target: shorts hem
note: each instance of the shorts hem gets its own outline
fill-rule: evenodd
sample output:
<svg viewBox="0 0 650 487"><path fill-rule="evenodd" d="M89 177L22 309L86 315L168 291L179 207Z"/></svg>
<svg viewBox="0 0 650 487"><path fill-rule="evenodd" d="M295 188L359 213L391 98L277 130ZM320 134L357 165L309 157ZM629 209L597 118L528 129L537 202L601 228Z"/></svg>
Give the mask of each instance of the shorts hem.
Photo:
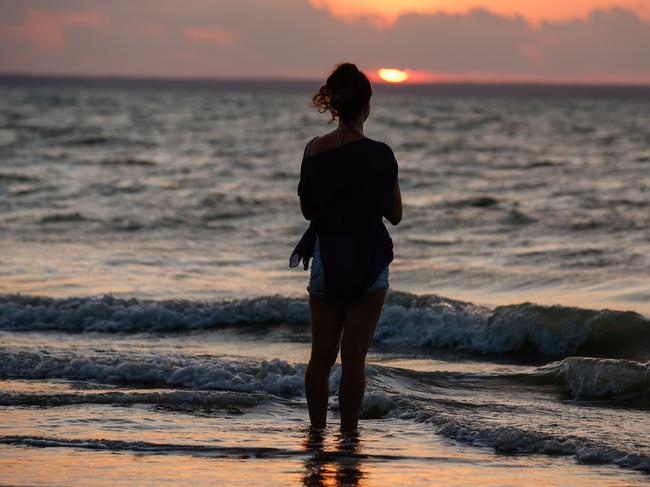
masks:
<svg viewBox="0 0 650 487"><path fill-rule="evenodd" d="M327 299L328 295L323 292L311 290L307 290L309 296L318 299ZM385 291L391 287L388 285L379 287L369 288L365 291L365 294L369 294L384 290Z"/></svg>

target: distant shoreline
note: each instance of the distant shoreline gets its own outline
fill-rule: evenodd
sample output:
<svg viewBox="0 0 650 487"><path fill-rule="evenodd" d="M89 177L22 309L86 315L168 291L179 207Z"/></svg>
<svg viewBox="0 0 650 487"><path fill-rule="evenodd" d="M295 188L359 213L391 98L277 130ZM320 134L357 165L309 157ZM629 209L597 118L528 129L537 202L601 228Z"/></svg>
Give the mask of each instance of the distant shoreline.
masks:
<svg viewBox="0 0 650 487"><path fill-rule="evenodd" d="M140 89L179 89L233 91L249 92L256 91L289 93L298 92L311 92L317 89L323 81L314 79L248 78L173 78L151 77L21 74L0 73L0 86L69 87ZM439 96L532 97L641 98L650 99L650 85L543 82L453 82L447 81L427 84L408 84L394 85L379 83L373 85L377 94L405 94Z"/></svg>

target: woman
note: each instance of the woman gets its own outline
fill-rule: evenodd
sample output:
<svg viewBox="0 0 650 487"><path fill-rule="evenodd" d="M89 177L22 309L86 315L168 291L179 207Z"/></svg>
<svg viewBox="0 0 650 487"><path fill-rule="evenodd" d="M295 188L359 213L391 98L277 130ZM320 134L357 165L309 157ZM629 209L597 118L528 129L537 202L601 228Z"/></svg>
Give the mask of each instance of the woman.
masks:
<svg viewBox="0 0 650 487"><path fill-rule="evenodd" d="M388 285L388 266L393 259L392 242L381 217L385 217L395 226L402 218L401 194L397 178L398 168L393 152L387 144L363 136L363 125L369 114L372 89L368 77L350 62L338 65L318 92L313 96L312 105L322 113L329 111L331 115L330 123L338 119L337 129L311 140L306 146L302 161L298 191L302 213L311 224L291 255L290 264L294 268L302 258L305 270L313 256L308 288L312 339L311 357L305 373L305 389L312 428L323 428L326 424L330 372L340 349L342 368L339 396L342 432L356 431L365 387L365 360L383 304Z"/></svg>

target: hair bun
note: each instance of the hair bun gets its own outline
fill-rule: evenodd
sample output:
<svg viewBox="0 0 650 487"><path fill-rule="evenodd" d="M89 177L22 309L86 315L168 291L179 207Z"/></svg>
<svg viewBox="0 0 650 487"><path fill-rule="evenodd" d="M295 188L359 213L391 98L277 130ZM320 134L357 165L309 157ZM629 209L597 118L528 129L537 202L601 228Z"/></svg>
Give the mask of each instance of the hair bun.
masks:
<svg viewBox="0 0 650 487"><path fill-rule="evenodd" d="M312 106L316 107L322 113L329 110L332 114L332 122L339 116L344 119L353 119L359 114L372 95L372 89L369 81L365 74L359 70L354 63L340 63L334 70L312 100Z"/></svg>
<svg viewBox="0 0 650 487"><path fill-rule="evenodd" d="M351 63L344 63L340 64L338 69L342 72L359 73L358 67L355 64Z"/></svg>

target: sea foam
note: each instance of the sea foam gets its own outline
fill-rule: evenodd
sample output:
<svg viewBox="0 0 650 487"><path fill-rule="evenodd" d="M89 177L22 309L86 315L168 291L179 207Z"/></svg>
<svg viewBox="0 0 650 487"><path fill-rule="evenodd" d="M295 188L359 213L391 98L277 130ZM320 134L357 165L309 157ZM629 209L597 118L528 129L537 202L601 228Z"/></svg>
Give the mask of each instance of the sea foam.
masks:
<svg viewBox="0 0 650 487"><path fill-rule="evenodd" d="M474 304L433 295L417 295L394 291L388 294L375 335L375 342L416 347L443 347L486 353L509 353L526 351L552 357L561 357L583 352L593 355L637 358L650 350L650 320L636 313L628 311L594 310L561 306L545 306L529 303L500 306L493 309ZM277 324L307 325L309 317L307 300L276 295L227 301L203 301L181 300L156 301L118 298L111 296L69 298L61 299L16 295L0 295L0 330L17 331L53 330L67 332L86 332L125 333L146 332L163 333L202 330L241 325L271 326Z"/></svg>
<svg viewBox="0 0 650 487"><path fill-rule="evenodd" d="M620 399L645 397L650 404L650 362L644 363L628 360L595 358L589 357L568 357L563 360L551 363L539 368L534 375L541 379L559 383L565 386L567 390L577 398L613 398Z"/></svg>
<svg viewBox="0 0 650 487"><path fill-rule="evenodd" d="M127 355L112 352L89 354L74 352L48 351L7 347L0 349L0 378L11 379L57 379L78 380L106 384L136 386L186 388L220 391L232 391L254 393L267 393L283 396L297 396L303 393L304 364L293 365L278 359L258 361L248 360L232 360L216 357L197 357L175 354L132 353Z"/></svg>

